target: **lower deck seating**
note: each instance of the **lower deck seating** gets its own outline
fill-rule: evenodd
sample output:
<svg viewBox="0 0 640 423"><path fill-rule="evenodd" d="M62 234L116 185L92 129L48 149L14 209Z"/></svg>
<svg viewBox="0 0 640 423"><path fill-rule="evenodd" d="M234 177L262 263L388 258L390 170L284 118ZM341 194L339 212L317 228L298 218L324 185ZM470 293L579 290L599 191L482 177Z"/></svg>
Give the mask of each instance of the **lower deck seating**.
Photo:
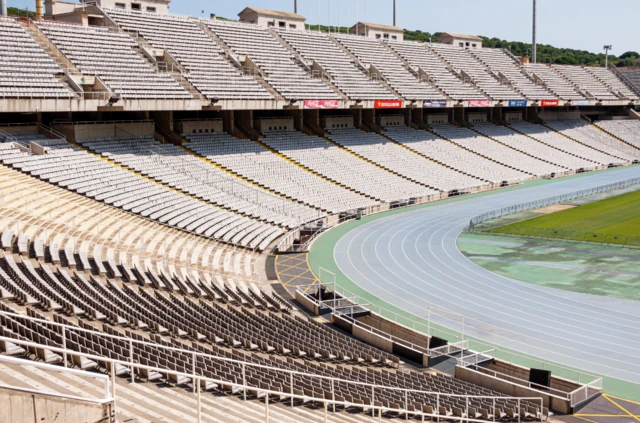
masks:
<svg viewBox="0 0 640 423"><path fill-rule="evenodd" d="M640 149L640 120L610 120L604 121L605 120L596 122L597 126L611 134Z"/></svg>

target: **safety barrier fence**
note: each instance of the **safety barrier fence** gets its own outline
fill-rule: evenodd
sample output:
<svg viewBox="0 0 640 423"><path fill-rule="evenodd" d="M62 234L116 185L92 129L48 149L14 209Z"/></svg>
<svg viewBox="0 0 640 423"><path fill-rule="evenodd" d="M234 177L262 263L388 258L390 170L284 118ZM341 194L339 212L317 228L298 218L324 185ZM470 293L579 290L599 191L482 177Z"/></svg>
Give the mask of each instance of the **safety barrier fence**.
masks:
<svg viewBox="0 0 640 423"><path fill-rule="evenodd" d="M336 406L358 408L371 411L373 416L377 410L380 415L385 412L391 412L421 417L430 417L436 419L443 417L456 420L475 422L479 420L466 417L442 416L437 413L440 406L455 400L464 400L466 405L465 416L469 416L469 407L472 401L492 401L492 413L495 417L496 406L502 401L511 400L517 401L518 412L522 401L538 404L539 420L544 420L542 398L532 397L485 396L442 393L435 391L422 391L347 380L247 362L164 345L117 336L22 315L4 312L0 312L4 316L19 320L30 320L42 325L58 327L61 332L62 346L56 347L8 337L0 337L0 345L7 342L33 350L47 350L63 357L63 367L68 366L68 360L73 357L82 357L95 362L105 364L110 374L110 394L117 404L116 364L128 368L131 383L136 383L135 370L143 369L169 376L175 376L175 380L189 379L194 385L197 397L197 421L201 423L201 386L211 384L232 392L240 392L245 401L249 396L265 399L265 421L268 421L269 398L290 399L292 407L295 399L320 403L324 405L326 422L326 412L331 404L334 412ZM128 350L129 360L125 361L84 353L70 349L67 345L67 335L73 332L84 332L109 340L120 340L129 345ZM145 346L167 351L178 352L191 358L191 373L184 372L137 363L134 359L136 348L143 353ZM215 361L222 365L231 363L241 366L242 382L205 377L197 364L199 358ZM250 385L247 376L247 368L260 369L280 374L289 380L289 387L279 390ZM331 398L296 393L295 376L329 382L331 386ZM371 393L370 404L361 404L337 400L335 386L339 383L347 387L361 387ZM429 413L414 409L409 401L409 394L424 394L435 398L435 412ZM401 409L375 405L377 392L393 392L405 399ZM520 421L520 412L516 420Z"/></svg>
<svg viewBox="0 0 640 423"><path fill-rule="evenodd" d="M473 231L476 225L486 221L521 212L538 209L588 196L594 195L604 192L625 188L629 186L639 184L640 178L633 178L627 180L592 188L555 196L511 206L505 207L481 214L472 218L469 224L469 230Z"/></svg>

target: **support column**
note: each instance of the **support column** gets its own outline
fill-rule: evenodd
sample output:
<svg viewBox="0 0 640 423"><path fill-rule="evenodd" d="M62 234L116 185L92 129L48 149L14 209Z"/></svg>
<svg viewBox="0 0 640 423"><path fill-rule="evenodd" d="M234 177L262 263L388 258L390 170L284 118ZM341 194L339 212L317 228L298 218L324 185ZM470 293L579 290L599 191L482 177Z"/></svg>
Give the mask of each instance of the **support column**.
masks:
<svg viewBox="0 0 640 423"><path fill-rule="evenodd" d="M363 109L362 112L361 124L363 123L367 126L375 130L378 126L376 123L376 110L374 109Z"/></svg>
<svg viewBox="0 0 640 423"><path fill-rule="evenodd" d="M322 136L324 135L324 131L320 124L320 109L304 109L303 112L303 126L307 128L317 135Z"/></svg>
<svg viewBox="0 0 640 423"><path fill-rule="evenodd" d="M294 128L298 131L303 132L304 128L304 123L303 110L298 108L292 108L290 109L284 109L285 116L289 116L293 118L294 124Z"/></svg>
<svg viewBox="0 0 640 423"><path fill-rule="evenodd" d="M413 108L415 109L410 109L411 119L412 122L419 127L421 127L424 122L424 109L422 108Z"/></svg>

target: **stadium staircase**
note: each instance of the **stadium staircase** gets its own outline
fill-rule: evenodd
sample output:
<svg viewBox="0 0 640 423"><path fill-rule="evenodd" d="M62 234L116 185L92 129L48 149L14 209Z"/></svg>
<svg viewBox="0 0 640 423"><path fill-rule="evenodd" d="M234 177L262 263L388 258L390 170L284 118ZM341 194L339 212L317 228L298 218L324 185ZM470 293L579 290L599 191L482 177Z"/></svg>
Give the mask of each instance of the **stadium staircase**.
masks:
<svg viewBox="0 0 640 423"><path fill-rule="evenodd" d="M397 92L393 89L386 79L380 73L375 79L373 76L370 69L365 66L354 54L337 39L333 37L330 37L333 42L339 47L354 61L355 65L371 79L374 79L385 87L388 91L394 95L400 100L404 100L402 96Z"/></svg>
<svg viewBox="0 0 640 423"><path fill-rule="evenodd" d="M241 71L243 74L248 75L245 71L245 67L234 58L233 50L203 22L199 21L198 25L213 42L214 42L224 51L226 60L234 67ZM260 70L256 68L255 71L251 71L251 76L278 101L286 101L282 95L269 84L265 80Z"/></svg>
<svg viewBox="0 0 640 423"><path fill-rule="evenodd" d="M313 74L314 72L309 66L303 57L288 43L280 36L274 28L269 28L269 33L285 48L292 54L296 61L304 70L309 76L309 77L314 78ZM320 79L328 86L344 101L350 101L349 97L336 87L332 81L329 75L323 69L320 75ZM320 66L319 64L316 66Z"/></svg>

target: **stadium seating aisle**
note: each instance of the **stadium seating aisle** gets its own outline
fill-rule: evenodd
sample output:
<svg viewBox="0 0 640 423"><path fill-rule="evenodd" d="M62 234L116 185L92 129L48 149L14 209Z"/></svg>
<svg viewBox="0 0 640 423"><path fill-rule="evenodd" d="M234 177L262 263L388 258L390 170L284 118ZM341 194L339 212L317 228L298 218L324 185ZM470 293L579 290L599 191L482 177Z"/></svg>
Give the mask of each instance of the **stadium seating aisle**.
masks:
<svg viewBox="0 0 640 423"><path fill-rule="evenodd" d="M621 159L592 147L578 143L542 125L535 125L525 121L517 121L515 122L510 122L509 126L516 131L533 138L549 146L565 152L599 164L602 166L606 166L610 164L620 164L625 163Z"/></svg>
<svg viewBox="0 0 640 423"><path fill-rule="evenodd" d="M283 229L264 223L255 228L256 221L247 217L235 214L171 190L126 170L120 169L107 162L103 161L84 151L73 147L64 140L47 141L48 155L31 155L14 148L11 142L0 144L0 159L4 165L10 166L49 182L86 196L180 229L191 231L228 242L235 240L241 245L253 248L263 249L272 241L283 233ZM245 232L249 228L253 228L250 233Z"/></svg>
<svg viewBox="0 0 640 423"><path fill-rule="evenodd" d="M0 98L69 98L73 96L68 86L57 79L65 73L15 19L4 17L0 17L0 68Z"/></svg>
<svg viewBox="0 0 640 423"><path fill-rule="evenodd" d="M431 44L428 48L444 60L450 64L453 68L466 73L476 86L493 99L498 101L505 100L524 100L523 96L511 87L507 85L503 85L492 73L465 48L444 44L439 44Z"/></svg>
<svg viewBox="0 0 640 423"><path fill-rule="evenodd" d="M529 178L530 176L509 166L503 165L462 148L451 142L426 131L415 130L407 127L387 127L385 135L395 141L419 153L456 170L495 184L501 184L505 182L508 184L517 183ZM474 135L472 131L460 128L460 132L465 132L470 138ZM447 132L442 125L442 132Z"/></svg>
<svg viewBox="0 0 640 423"><path fill-rule="evenodd" d="M176 15L163 15L117 9L105 8L105 13L125 31L134 31L142 36L154 48L167 50L187 71L186 78L204 95L210 99L239 99L268 100L274 97L249 75L243 75L241 71L235 68L224 58L222 49L192 20Z"/></svg>
<svg viewBox="0 0 640 423"><path fill-rule="evenodd" d="M628 143L640 148L640 120L613 120L611 121L600 121L596 122L597 126Z"/></svg>
<svg viewBox="0 0 640 423"><path fill-rule="evenodd" d="M488 98L471 83L463 81L457 73L427 47L425 43L406 41L392 41L387 44L391 48L405 60L411 66L417 67L425 73L433 84L445 94L452 99L457 101L474 100L485 100Z"/></svg>
<svg viewBox="0 0 640 423"><path fill-rule="evenodd" d="M386 82L398 93L405 99L416 100L446 100L433 86L426 82L421 81L402 66L401 61L388 49L381 43L374 39L352 35L334 34L333 38L354 55L362 64L374 66L380 73Z"/></svg>
<svg viewBox="0 0 640 423"><path fill-rule="evenodd" d="M351 99L372 100L396 99L397 97L377 81L372 80L356 66L352 58L348 55L326 34L309 31L289 30L281 30L277 33L290 45L307 60L312 60L319 64L339 89Z"/></svg>
<svg viewBox="0 0 640 423"><path fill-rule="evenodd" d="M327 137L331 140L362 157L409 179L446 193L456 190L462 192L469 190L476 190L488 185L486 181L464 174L418 155L380 135L373 133L366 133L357 129L332 129Z"/></svg>
<svg viewBox="0 0 640 423"><path fill-rule="evenodd" d="M619 158L628 163L640 159L640 149L633 147L614 138L583 121L578 119L572 120L550 120L546 122L549 127L581 143Z"/></svg>
<svg viewBox="0 0 640 423"><path fill-rule="evenodd" d="M292 163L250 140L238 140L226 134L219 133L215 134L187 134L183 135L191 141L184 146L213 162L279 194L308 205L332 213L336 213L376 205L376 201L350 191L317 176Z"/></svg>
<svg viewBox="0 0 640 423"><path fill-rule="evenodd" d="M306 136L296 131L276 131L268 133L262 141L270 147L285 155L296 162L348 187L384 202L390 202L437 195L437 191L416 184L375 166L354 156L343 149L318 137L312 136Z"/></svg>
<svg viewBox="0 0 640 423"><path fill-rule="evenodd" d="M37 26L47 38L86 76L95 76L101 79L109 89L123 98L136 99L192 99L191 95L182 87L167 73L158 72L144 59L137 52L138 45L129 35L98 27L85 27L80 25L61 23L55 23L51 21L38 21Z"/></svg>
<svg viewBox="0 0 640 423"><path fill-rule="evenodd" d="M296 63L293 55L283 46L268 31L257 25L216 20L208 20L204 22L208 27L214 33L237 54L246 55L263 71L265 80L272 86L286 99L333 99L338 100L339 96L327 85L320 79L312 78L300 65Z"/></svg>
<svg viewBox="0 0 640 423"><path fill-rule="evenodd" d="M596 164L548 146L518 133L504 126L500 126L489 123L479 123L473 125L473 129L499 142L533 157L559 166L565 169L569 169L575 171L582 169L592 169L596 167Z"/></svg>

